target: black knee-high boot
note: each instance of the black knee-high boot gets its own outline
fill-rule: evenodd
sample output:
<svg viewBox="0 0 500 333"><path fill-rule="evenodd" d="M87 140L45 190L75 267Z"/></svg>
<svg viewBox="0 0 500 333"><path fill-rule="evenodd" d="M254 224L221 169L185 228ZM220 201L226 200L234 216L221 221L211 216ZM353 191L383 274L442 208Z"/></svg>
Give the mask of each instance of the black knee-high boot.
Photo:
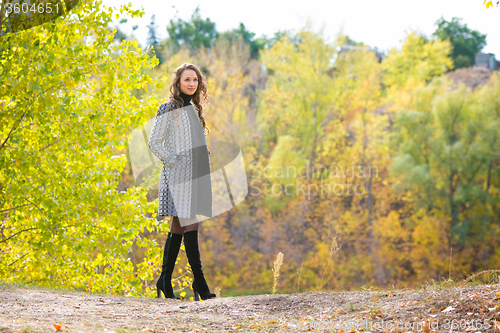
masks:
<svg viewBox="0 0 500 333"><path fill-rule="evenodd" d="M176 234L169 232L167 238L164 249L163 261L161 274L156 284L157 288L157 298L161 297L161 290L166 298L181 299L174 295L171 283L171 279L175 264L180 248L182 241L183 234Z"/></svg>
<svg viewBox="0 0 500 333"><path fill-rule="evenodd" d="M186 254L194 276L192 286L194 293L195 300L199 301L199 295L204 300L216 297L216 295L210 292L210 291L203 274L198 243L198 230L192 230L184 233L184 242Z"/></svg>

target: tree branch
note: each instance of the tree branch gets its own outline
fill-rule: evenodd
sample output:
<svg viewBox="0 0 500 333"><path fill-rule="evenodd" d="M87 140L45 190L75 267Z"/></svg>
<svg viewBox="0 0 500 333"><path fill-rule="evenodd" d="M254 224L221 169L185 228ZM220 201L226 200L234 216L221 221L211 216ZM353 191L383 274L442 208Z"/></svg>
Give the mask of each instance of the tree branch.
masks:
<svg viewBox="0 0 500 333"><path fill-rule="evenodd" d="M26 206L30 206L27 204L19 206L17 206L9 209L1 210L0 213L2 213L15 209Z"/></svg>
<svg viewBox="0 0 500 333"><path fill-rule="evenodd" d="M34 250L30 251L26 253L22 256L16 260L6 266L8 267L12 265L23 258L28 254L32 252L34 252Z"/></svg>
<svg viewBox="0 0 500 333"><path fill-rule="evenodd" d="M50 146L51 146L60 141L60 139L59 139L54 142L42 148L38 149L38 151L41 151L49 147Z"/></svg>
<svg viewBox="0 0 500 333"><path fill-rule="evenodd" d="M4 240L0 240L0 244L1 243L5 242L19 234L23 232L35 229L37 229L37 227L32 227L34 228L30 228L22 230L8 237L3 239Z"/></svg>
<svg viewBox="0 0 500 333"><path fill-rule="evenodd" d="M12 133L16 127L15 123L14 125L11 129L8 135L0 147L0 150L3 149L3 148L10 137ZM16 122L20 122L26 113L28 111L24 111L24 112L21 116L19 120Z"/></svg>

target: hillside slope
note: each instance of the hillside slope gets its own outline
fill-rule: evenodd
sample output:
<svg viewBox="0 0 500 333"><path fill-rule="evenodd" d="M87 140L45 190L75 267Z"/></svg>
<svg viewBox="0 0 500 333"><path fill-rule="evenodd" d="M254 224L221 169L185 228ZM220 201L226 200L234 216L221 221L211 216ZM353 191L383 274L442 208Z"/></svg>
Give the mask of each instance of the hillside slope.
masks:
<svg viewBox="0 0 500 333"><path fill-rule="evenodd" d="M500 285L482 285L456 288L452 287L420 291L394 290L390 292L310 292L298 294L223 297L199 302L174 300L103 296L24 288L4 287L0 293L0 332L47 332L56 331L54 324L61 322L61 331L72 332L162 332L168 331L201 332L240 331L245 332L282 332L329 331L351 324L361 330L376 332L397 332L397 323L402 330L398 332L450 332L449 326L455 322L456 326L453 332L500 332ZM430 327L418 326L424 321L431 323ZM377 330L377 325L384 325L384 330ZM349 332L350 328L344 327L344 332ZM490 325L489 329L484 329L485 324Z"/></svg>

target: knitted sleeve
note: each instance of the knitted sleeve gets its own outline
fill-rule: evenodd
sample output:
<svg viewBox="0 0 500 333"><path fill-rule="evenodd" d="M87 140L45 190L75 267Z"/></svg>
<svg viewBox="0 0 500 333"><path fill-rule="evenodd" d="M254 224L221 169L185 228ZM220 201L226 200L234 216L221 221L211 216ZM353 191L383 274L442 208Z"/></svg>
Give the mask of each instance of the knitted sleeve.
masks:
<svg viewBox="0 0 500 333"><path fill-rule="evenodd" d="M148 143L148 147L153 154L166 165L172 165L175 161L176 155L169 145L164 146L163 143L167 140L167 135L171 135L172 128L171 123L172 112L168 112L174 107L168 103L162 103L159 108L153 125Z"/></svg>

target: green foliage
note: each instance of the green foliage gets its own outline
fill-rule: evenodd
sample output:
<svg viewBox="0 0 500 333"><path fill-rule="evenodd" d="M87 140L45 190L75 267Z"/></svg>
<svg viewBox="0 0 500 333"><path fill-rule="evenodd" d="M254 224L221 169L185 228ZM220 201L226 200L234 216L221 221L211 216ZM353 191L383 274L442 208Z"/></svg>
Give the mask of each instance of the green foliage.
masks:
<svg viewBox="0 0 500 333"><path fill-rule="evenodd" d="M47 2L40 0L34 0L36 1L23 2L2 1L0 8L0 36L25 30L46 23L59 17L68 14L73 7L79 3L79 0L56 0L51 2Z"/></svg>
<svg viewBox="0 0 500 333"><path fill-rule="evenodd" d="M460 24L461 18L454 17L451 22L445 20L442 16L438 21L436 21L437 28L433 35L438 37L439 39L444 40L448 39L453 46L453 50L451 56L454 60L454 68L456 69L473 66L475 63L475 55L483 49L486 44L486 34L482 34L475 30L468 28L466 23L465 25Z"/></svg>
<svg viewBox="0 0 500 333"><path fill-rule="evenodd" d="M177 21L170 20L170 23L167 27L169 38L165 42L165 48L172 49L175 54L179 50L181 45L185 45L188 49L193 50L198 49L201 47L210 47L213 41L217 38L218 34L215 28L215 23L208 19L203 20L199 12L199 7L193 12L190 23L178 18Z"/></svg>
<svg viewBox="0 0 500 333"><path fill-rule="evenodd" d="M254 40L255 33L248 31L243 23L240 23L239 27L234 29L230 31L224 32L219 35L219 38L223 38L227 39L231 43L235 42L240 37L244 42L250 46L250 53L252 59L257 59L259 56L259 51L263 50L266 44L270 43L265 37L261 37Z"/></svg>
<svg viewBox="0 0 500 333"><path fill-rule="evenodd" d="M157 65L135 42L124 40L118 44L106 27L112 19L121 15L142 16L142 12L132 10L124 4L118 11L103 7L100 1L87 0L80 3L70 14L40 26L0 39L0 96L1 120L0 172L2 218L0 229L0 279L5 282L26 282L53 287L62 285L80 290L153 295L146 283L152 280L159 266L160 256L156 242L140 236L144 230L152 231L159 227L154 218L148 218L145 214L154 213L154 203L146 200L146 189L134 188L119 192L115 189L126 162L125 155L113 156L113 149L124 149L130 129L139 126L151 117L159 102L154 95L139 101L131 92L156 82L140 71ZM148 247L143 263L134 266L129 257L134 247Z"/></svg>
<svg viewBox="0 0 500 333"><path fill-rule="evenodd" d="M274 37L268 38L264 36L255 39L255 33L248 31L242 22L238 27L228 31L222 32L217 31L216 24L208 18L202 19L198 6L193 13L189 21L185 21L181 19L171 20L167 27L169 37L161 41L159 46L155 46L156 51L156 56L160 58L160 65L165 60L178 53L183 48L189 49L192 54L196 54L205 49L211 49L218 39L233 45L239 41L250 47L250 57L253 59L258 59L260 55L260 51L267 47L272 46L276 41L280 39L283 33L277 32ZM204 70L205 74L209 76L208 72Z"/></svg>
<svg viewBox="0 0 500 333"><path fill-rule="evenodd" d="M148 26L148 38L147 42L150 47L151 45L151 49L149 53L150 56L155 56L157 57L159 61L159 65L160 65L165 61L163 53L161 52L160 41L157 31L158 27L155 21L155 15L152 15L150 24Z"/></svg>

